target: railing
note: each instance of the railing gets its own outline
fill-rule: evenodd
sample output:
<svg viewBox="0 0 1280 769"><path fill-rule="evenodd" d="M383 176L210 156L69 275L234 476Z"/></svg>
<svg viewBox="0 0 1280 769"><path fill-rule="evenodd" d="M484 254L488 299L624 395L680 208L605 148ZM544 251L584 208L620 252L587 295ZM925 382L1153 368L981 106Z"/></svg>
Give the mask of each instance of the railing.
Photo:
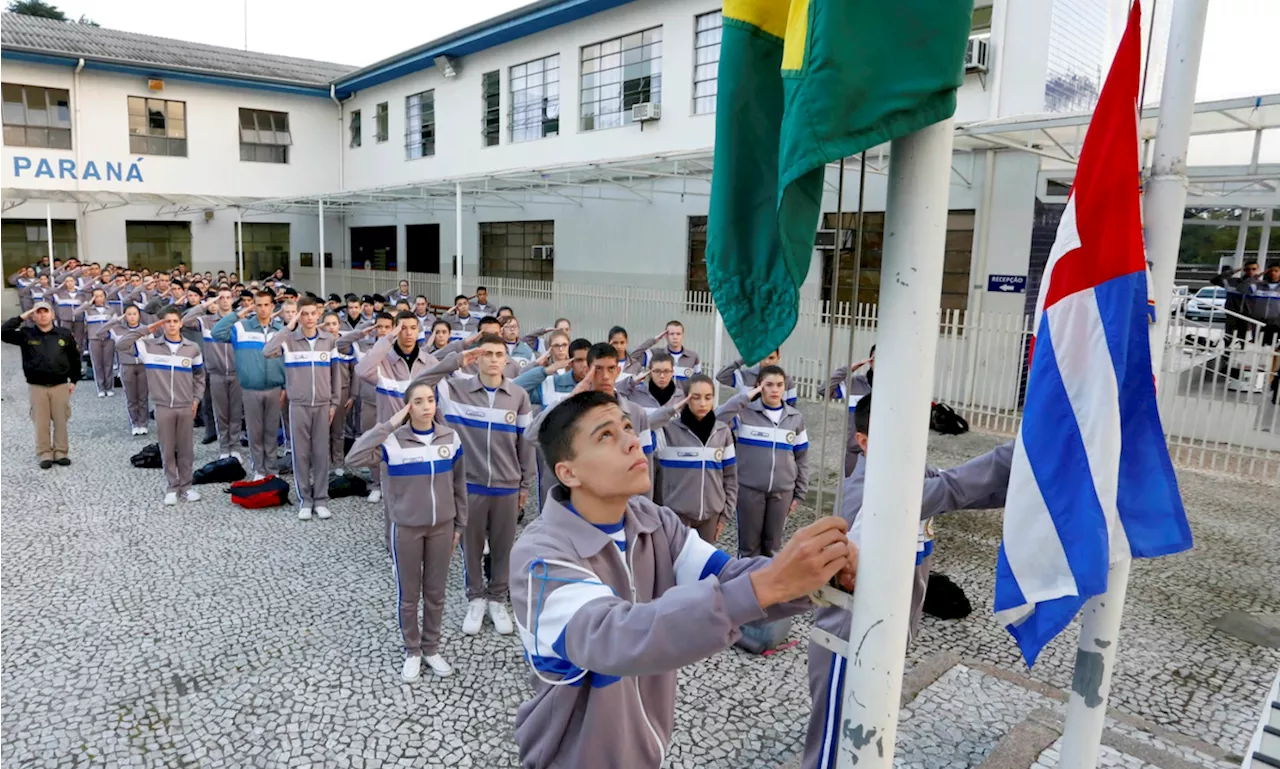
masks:
<svg viewBox="0 0 1280 769"><path fill-rule="evenodd" d="M1158 399L1171 456L1178 465L1280 483L1280 418L1271 389L1280 361L1275 349L1262 346L1256 333L1248 341L1227 338L1221 324L1194 323L1175 316L1169 327ZM492 303L513 306L524 329L552 325L558 316L571 319L575 335L603 341L613 325L626 327L632 346L660 332L671 318L684 323L689 344L710 366L715 332L714 305L709 293L639 288L623 285L576 284L481 277L468 282L468 293L478 284L487 286ZM1021 422L1031 318L1021 313L941 312L933 389L935 400L950 404L966 417L974 429L1002 435L1015 435ZM875 341L878 322L876 305L863 304L854 313L847 302L831 308L818 299L801 299L796 327L783 348L782 363L797 383L800 398L815 399L831 374L827 364L828 322L835 322L835 360L844 365L853 315L854 359L865 358ZM455 286L452 276L327 269L326 288L329 292L365 294L392 290L401 279L408 279L411 293L425 295L433 304L451 304ZM318 290L317 270L297 269L294 281L301 287ZM722 362L731 361L738 353L726 335Z"/></svg>

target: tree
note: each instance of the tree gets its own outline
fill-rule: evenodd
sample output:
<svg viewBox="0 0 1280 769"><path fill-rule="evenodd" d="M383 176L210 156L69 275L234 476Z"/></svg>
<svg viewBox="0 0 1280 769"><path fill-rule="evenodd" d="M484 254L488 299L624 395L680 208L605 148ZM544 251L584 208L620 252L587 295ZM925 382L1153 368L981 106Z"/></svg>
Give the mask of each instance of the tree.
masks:
<svg viewBox="0 0 1280 769"><path fill-rule="evenodd" d="M62 10L44 0L11 0L6 10L11 13L52 19L60 21L71 21ZM100 27L98 23L82 14L75 23L91 27Z"/></svg>
<svg viewBox="0 0 1280 769"><path fill-rule="evenodd" d="M68 20L64 12L53 5L41 0L12 0L7 7L7 11L12 13L64 21Z"/></svg>

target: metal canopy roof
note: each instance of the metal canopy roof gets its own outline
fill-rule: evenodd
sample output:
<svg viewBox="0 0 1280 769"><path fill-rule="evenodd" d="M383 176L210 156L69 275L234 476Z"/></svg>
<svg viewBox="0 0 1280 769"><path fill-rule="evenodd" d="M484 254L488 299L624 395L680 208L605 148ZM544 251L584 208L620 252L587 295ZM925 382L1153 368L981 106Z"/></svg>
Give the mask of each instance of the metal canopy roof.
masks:
<svg viewBox="0 0 1280 769"><path fill-rule="evenodd" d="M119 192L99 190L64 190L7 187L0 191L4 211L29 202L58 203L69 203L83 206L85 213L130 205L156 205L158 216L177 216L212 209L246 207L257 199L248 197L236 197L209 195L143 193L135 192Z"/></svg>

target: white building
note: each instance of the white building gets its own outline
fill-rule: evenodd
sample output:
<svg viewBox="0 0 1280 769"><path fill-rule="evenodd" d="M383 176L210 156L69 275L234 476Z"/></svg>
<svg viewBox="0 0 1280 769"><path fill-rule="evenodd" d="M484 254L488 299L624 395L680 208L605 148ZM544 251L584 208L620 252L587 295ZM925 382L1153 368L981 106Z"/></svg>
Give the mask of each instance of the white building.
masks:
<svg viewBox="0 0 1280 769"><path fill-rule="evenodd" d="M188 260L199 270L234 269L237 219L243 217L247 273L314 267L320 244L315 204L326 202L324 243L330 266L448 274L460 248L465 275L705 289L703 258L721 16L714 0L543 0L360 69L213 47L7 14L2 22L4 114L4 265L7 273L47 252L43 222L50 209L56 254L154 268ZM972 31L987 51L983 65L971 67L959 95L956 122L965 126L1022 115L1090 109L1123 24L1126 0L978 0ZM988 275L1027 275L1037 199L1049 196L1042 156L1009 148L995 140L956 141L943 307L1020 310L1025 296L988 291ZM862 301L874 301L887 159L873 150L865 204L868 213ZM858 205L856 162L846 175L845 220ZM816 297L829 253L818 249L806 293ZM635 123L631 107L645 102L661 107L661 119ZM823 226L835 223L835 172L830 173ZM463 192L461 231L457 226L456 189Z"/></svg>

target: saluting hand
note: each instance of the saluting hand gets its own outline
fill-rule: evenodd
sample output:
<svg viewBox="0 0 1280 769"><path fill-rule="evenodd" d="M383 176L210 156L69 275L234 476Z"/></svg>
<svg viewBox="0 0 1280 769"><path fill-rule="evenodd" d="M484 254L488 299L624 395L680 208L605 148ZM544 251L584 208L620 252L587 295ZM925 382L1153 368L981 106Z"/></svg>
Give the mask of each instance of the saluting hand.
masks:
<svg viewBox="0 0 1280 769"><path fill-rule="evenodd" d="M398 425L404 423L406 419L408 419L410 411L410 404L405 404L397 413L393 415L390 421L394 424Z"/></svg>
<svg viewBox="0 0 1280 769"><path fill-rule="evenodd" d="M157 320L147 326L148 331L152 333L158 331L162 328L164 324L164 320Z"/></svg>
<svg viewBox="0 0 1280 769"><path fill-rule="evenodd" d="M754 400L760 395L762 391L762 385L758 385L747 391L750 400Z"/></svg>
<svg viewBox="0 0 1280 769"><path fill-rule="evenodd" d="M673 405L673 412L677 413L684 408L690 399L690 396L686 395L677 401Z"/></svg>
<svg viewBox="0 0 1280 769"><path fill-rule="evenodd" d="M483 350L479 348L474 348L463 351L462 363L463 367L475 364L481 356L483 352Z"/></svg>
<svg viewBox="0 0 1280 769"><path fill-rule="evenodd" d="M858 372L857 371L871 363L873 359L872 358L868 358L860 361L856 362L850 366L850 373Z"/></svg>
<svg viewBox="0 0 1280 769"><path fill-rule="evenodd" d="M592 380L590 376L587 376L582 379L575 387L571 393L571 396L590 391L593 389L592 384Z"/></svg>

